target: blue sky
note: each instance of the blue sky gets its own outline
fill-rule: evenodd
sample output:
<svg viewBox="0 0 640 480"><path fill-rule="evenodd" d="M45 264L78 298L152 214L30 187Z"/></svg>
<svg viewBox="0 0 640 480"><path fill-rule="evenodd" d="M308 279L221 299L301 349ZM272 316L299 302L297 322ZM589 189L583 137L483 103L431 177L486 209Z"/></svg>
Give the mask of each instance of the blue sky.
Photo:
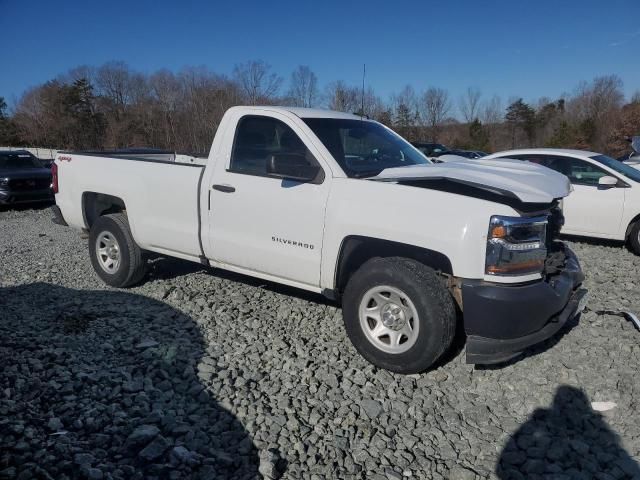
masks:
<svg viewBox="0 0 640 480"><path fill-rule="evenodd" d="M522 0L362 1L223 1L80 1L0 0L0 92L10 103L27 89L81 64L98 65L110 60L124 60L133 68L147 73L164 67L178 71L181 67L205 65L215 72L229 74L236 63L254 59L265 59L287 82L292 68L305 63L315 71L322 85L339 78L356 85L360 83L363 63L367 64L367 82L384 98L410 82L418 91L432 85L447 88L455 99L468 85L480 88L485 98L497 93L505 100L516 95L532 100L542 96L554 97L573 90L577 83L604 74L617 74L623 79L627 95L640 89L640 0Z"/></svg>

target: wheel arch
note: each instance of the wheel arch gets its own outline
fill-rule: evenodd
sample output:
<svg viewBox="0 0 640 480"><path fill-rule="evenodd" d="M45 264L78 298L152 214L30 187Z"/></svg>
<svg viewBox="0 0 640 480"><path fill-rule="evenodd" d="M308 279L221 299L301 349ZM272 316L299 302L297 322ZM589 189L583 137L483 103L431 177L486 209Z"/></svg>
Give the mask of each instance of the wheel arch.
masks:
<svg viewBox="0 0 640 480"><path fill-rule="evenodd" d="M372 237L356 235L344 237L340 247L334 274L333 291L327 292L329 296L340 297L351 275L367 261L373 258L384 257L402 257L412 259L432 268L438 272L452 275L452 263L446 255L437 251L405 243Z"/></svg>
<svg viewBox="0 0 640 480"><path fill-rule="evenodd" d="M123 199L119 197L107 194L95 192L84 192L82 195L82 213L85 226L88 230L94 224L97 218L104 215L114 213L126 212L126 205Z"/></svg>

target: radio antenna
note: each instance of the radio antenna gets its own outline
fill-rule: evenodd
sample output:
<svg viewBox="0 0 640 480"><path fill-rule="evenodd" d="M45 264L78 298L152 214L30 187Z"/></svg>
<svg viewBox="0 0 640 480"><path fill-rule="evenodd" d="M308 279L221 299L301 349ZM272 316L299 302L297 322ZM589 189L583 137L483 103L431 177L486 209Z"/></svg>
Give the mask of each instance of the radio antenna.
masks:
<svg viewBox="0 0 640 480"><path fill-rule="evenodd" d="M363 65L362 86L361 97L361 121L364 115L364 103L365 85L366 65L364 62Z"/></svg>

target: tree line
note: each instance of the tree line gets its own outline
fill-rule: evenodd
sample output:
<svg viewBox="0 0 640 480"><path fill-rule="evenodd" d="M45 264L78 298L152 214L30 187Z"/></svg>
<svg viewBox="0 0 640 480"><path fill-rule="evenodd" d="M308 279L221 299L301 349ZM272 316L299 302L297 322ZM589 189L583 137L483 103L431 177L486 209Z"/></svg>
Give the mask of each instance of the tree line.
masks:
<svg viewBox="0 0 640 480"><path fill-rule="evenodd" d="M219 74L202 67L184 69L177 73L165 69L143 75L122 62L112 61L97 67L81 66L24 92L10 112L4 99L0 96L0 145L23 145L67 149L109 149L133 147L154 147L194 153L206 153L224 113L230 106L263 104L326 108L365 115L393 128L409 140L439 142L454 147L490 151L522 147L556 147L589 149L618 156L629 148L624 136L640 135L640 91L626 100L621 79L614 75L597 77L588 82L582 82L571 92L554 99L544 97L528 104L523 98L509 98L505 104L500 96L485 97L478 88L470 87L456 99L444 88L432 86L419 91L409 84L385 100L371 87L363 89L340 80L331 82L321 89L317 76L309 66L299 65L286 80L263 61L257 60L236 65L230 76Z"/></svg>

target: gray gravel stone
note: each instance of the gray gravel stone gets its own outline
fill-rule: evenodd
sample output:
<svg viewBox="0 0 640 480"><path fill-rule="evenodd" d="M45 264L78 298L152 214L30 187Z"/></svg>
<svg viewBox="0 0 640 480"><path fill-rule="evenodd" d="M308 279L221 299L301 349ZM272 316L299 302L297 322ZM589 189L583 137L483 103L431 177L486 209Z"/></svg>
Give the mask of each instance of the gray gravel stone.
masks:
<svg viewBox="0 0 640 480"><path fill-rule="evenodd" d="M160 432L159 428L154 425L139 425L127 438L125 444L125 448L135 450L136 452L141 448L150 443Z"/></svg>
<svg viewBox="0 0 640 480"><path fill-rule="evenodd" d="M261 451L259 457L260 461L259 466L259 472L267 479L276 479L280 477L280 473L277 467L277 463L279 459L279 456L276 451L270 449Z"/></svg>
<svg viewBox="0 0 640 480"><path fill-rule="evenodd" d="M153 440L144 448L139 452L139 456L144 459L148 461L152 461L156 460L161 457L170 445L169 441L160 435Z"/></svg>
<svg viewBox="0 0 640 480"><path fill-rule="evenodd" d="M51 431L55 432L63 429L63 424L59 418L53 417L55 418L51 418L47 424L48 427Z"/></svg>
<svg viewBox="0 0 640 480"><path fill-rule="evenodd" d="M135 346L138 348L143 349L155 347L159 345L159 343L152 339L144 339Z"/></svg>
<svg viewBox="0 0 640 480"><path fill-rule="evenodd" d="M475 480L476 476L474 472L460 465L456 465L450 470L449 475L450 480Z"/></svg>
<svg viewBox="0 0 640 480"><path fill-rule="evenodd" d="M373 419L377 418L380 414L382 410L382 407L379 401L369 399L365 399L360 402L361 407L369 418Z"/></svg>
<svg viewBox="0 0 640 480"><path fill-rule="evenodd" d="M101 480L105 477L104 476L103 472L99 469L95 468L89 468L87 472L87 478L91 480Z"/></svg>
<svg viewBox="0 0 640 480"><path fill-rule="evenodd" d="M384 472L387 480L402 480L403 476L401 474L390 468L386 468Z"/></svg>
<svg viewBox="0 0 640 480"><path fill-rule="evenodd" d="M93 455L88 453L79 453L74 456L74 462L78 465L89 465L94 464L95 460Z"/></svg>

